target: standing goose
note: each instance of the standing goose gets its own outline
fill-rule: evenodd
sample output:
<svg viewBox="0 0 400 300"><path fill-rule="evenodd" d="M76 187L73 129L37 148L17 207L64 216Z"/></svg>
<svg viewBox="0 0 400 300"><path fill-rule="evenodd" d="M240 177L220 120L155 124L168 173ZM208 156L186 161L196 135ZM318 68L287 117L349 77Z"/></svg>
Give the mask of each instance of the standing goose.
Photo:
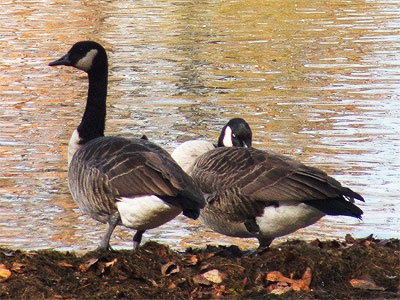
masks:
<svg viewBox="0 0 400 300"><path fill-rule="evenodd" d="M172 157L191 175L195 182L202 190L206 198L206 206L201 211L200 219L208 226L215 231L229 236L247 238L253 237L258 239L260 247L268 247L274 238L289 234L299 229L313 224L325 215L342 215L354 217L361 219L362 210L353 204L354 199L365 201L362 196L341 184L321 170L307 166L298 161L271 151L264 151L253 148L235 147L221 147L215 149L212 143L203 141L200 146L192 146L199 141L189 141L181 145L173 152ZM219 146L235 145L239 142L229 141L229 137L243 136L243 129L240 135L235 133L233 127L229 126L228 131L225 126L218 141L226 141ZM242 125L241 129L248 128L247 137L251 136L250 127Z"/></svg>
<svg viewBox="0 0 400 300"><path fill-rule="evenodd" d="M111 235L116 226L120 224L137 230L132 241L134 249L139 246L144 231L161 225L176 217L181 211L185 216L195 219L199 216L199 210L204 207L204 199L199 188L195 186L192 179L177 165L166 151L144 138L140 139L130 139L112 136L104 137L108 72L108 65L106 51L101 45L92 41L83 41L75 44L66 55L48 65L53 66L62 65L74 67L87 72L89 80L88 94L85 111L80 124L71 137L68 148L68 185L73 198L77 203L82 211L98 221L109 225L99 247L108 249Z"/></svg>

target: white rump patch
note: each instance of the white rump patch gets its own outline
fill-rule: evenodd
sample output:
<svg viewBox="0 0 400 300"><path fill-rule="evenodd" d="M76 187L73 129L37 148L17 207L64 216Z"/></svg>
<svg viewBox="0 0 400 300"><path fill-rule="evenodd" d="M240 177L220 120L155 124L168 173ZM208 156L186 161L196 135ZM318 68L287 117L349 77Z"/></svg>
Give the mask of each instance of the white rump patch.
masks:
<svg viewBox="0 0 400 300"><path fill-rule="evenodd" d="M273 238L289 234L301 228L306 227L318 221L318 220L325 215L321 211L306 204L297 202L289 202L285 203L279 203L279 207L269 206L265 207L262 216L256 218L256 221L260 228L261 235L266 238Z"/></svg>
<svg viewBox="0 0 400 300"><path fill-rule="evenodd" d="M124 226L138 230L145 230L155 228L171 220L181 213L181 209L165 202L156 196L153 195L149 196L144 196L128 198L128 197L119 198L116 204L121 218L122 223Z"/></svg>
<svg viewBox="0 0 400 300"><path fill-rule="evenodd" d="M175 149L171 155L172 157L184 171L190 175L193 166L197 158L201 155L211 150L215 149L215 146L211 142L198 140L193 140L191 141L187 141L180 145Z"/></svg>
<svg viewBox="0 0 400 300"><path fill-rule="evenodd" d="M233 147L232 138L232 129L228 125L225 129L224 133L223 144L226 147Z"/></svg>
<svg viewBox="0 0 400 300"><path fill-rule="evenodd" d="M79 149L81 145L79 143L80 139L79 134L77 129L75 129L69 141L68 148L68 166L69 166L75 152Z"/></svg>
<svg viewBox="0 0 400 300"><path fill-rule="evenodd" d="M206 214L204 210L201 210L200 218L202 222L217 232L226 235L236 237L246 238L255 237L261 240L267 240L286 235L294 232L299 229L310 225L318 221L324 214L318 210L310 206L303 203L293 202L284 203L280 203L280 207L270 206L265 207L262 216L256 218L256 222L260 229L260 233L250 233L245 227L244 223L232 222L223 218L214 218L211 213L210 215Z"/></svg>
<svg viewBox="0 0 400 300"><path fill-rule="evenodd" d="M82 58L75 64L75 67L87 72L88 71L91 69L93 61L98 52L98 50L96 49L92 49Z"/></svg>

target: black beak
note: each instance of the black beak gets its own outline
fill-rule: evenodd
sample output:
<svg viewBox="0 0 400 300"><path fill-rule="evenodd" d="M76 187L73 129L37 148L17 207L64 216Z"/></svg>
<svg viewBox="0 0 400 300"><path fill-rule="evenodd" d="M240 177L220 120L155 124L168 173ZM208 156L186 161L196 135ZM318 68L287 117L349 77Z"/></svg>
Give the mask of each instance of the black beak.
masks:
<svg viewBox="0 0 400 300"><path fill-rule="evenodd" d="M72 64L69 57L69 53L67 53L67 54L61 57L61 58L50 63L49 62L49 66L55 66L60 65L71 66Z"/></svg>

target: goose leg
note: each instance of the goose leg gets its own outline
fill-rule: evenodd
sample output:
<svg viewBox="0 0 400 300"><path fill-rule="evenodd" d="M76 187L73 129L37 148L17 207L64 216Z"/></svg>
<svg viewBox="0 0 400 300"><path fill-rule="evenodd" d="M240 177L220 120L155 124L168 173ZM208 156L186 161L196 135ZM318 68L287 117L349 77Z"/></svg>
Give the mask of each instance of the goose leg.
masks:
<svg viewBox="0 0 400 300"><path fill-rule="evenodd" d="M267 239L265 239L259 238L259 245L258 249L268 248L272 242L273 240L273 238Z"/></svg>
<svg viewBox="0 0 400 300"><path fill-rule="evenodd" d="M120 221L120 216L118 212L117 212L112 215L111 216L108 222L107 226L107 230L101 241L99 247L96 249L101 250L111 250L111 248L109 244L111 236L115 228L118 224Z"/></svg>
<svg viewBox="0 0 400 300"><path fill-rule="evenodd" d="M142 236L145 231L143 230L138 230L134 236L133 239L133 249L136 250L139 246L141 242Z"/></svg>

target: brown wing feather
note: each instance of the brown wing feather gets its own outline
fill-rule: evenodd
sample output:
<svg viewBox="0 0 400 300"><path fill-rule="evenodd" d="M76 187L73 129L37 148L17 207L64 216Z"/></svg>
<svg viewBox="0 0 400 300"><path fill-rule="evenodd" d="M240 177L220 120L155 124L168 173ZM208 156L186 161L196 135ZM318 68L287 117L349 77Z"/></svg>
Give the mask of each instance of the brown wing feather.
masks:
<svg viewBox="0 0 400 300"><path fill-rule="evenodd" d="M197 162L192 175L197 183L204 192L211 192L217 189L223 189L234 186L239 189L242 195L252 198L258 201L301 201L330 198L341 196L347 189L342 187L340 183L319 169L309 167L297 161L273 152L259 150L252 148L242 148L235 147L231 148L219 148L209 152L200 157Z"/></svg>
<svg viewBox="0 0 400 300"><path fill-rule="evenodd" d="M166 201L183 209L196 210L204 206L204 200L199 189L195 185L193 181L174 161L165 150L152 143L145 140L132 140L115 137L105 137L91 141L76 152L72 160L77 162L70 165L80 169L77 172L83 173L79 177L86 177L91 181L86 184L93 186L101 186L102 194L114 195L113 199L108 200L111 202L117 201L119 197L131 197L145 195L157 195L161 198L165 197ZM91 199L95 193L90 192L91 189L86 189L93 195L86 195L86 198ZM107 207L113 206L115 203L108 203ZM90 173L96 174L96 176L86 176Z"/></svg>

